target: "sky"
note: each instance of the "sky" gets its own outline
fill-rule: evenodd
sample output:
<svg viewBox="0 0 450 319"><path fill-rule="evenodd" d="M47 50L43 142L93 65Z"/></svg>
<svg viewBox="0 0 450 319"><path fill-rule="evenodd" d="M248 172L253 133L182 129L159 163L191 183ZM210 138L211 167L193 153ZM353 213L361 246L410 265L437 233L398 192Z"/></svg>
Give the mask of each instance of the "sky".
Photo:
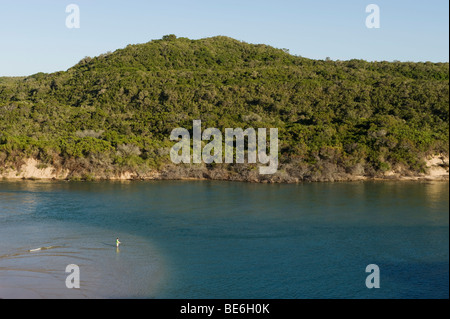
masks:
<svg viewBox="0 0 450 319"><path fill-rule="evenodd" d="M0 0L0 76L23 76L41 72L49 73L66 70L86 56L94 56L125 47L129 44L144 43L168 34L196 39L220 35L228 36L249 43L263 43L279 48L286 48L293 54L314 59L348 60L353 58L371 61L414 61L449 62L449 0L430 0L426 1L408 0L262 0L168 0L164 1L140 0ZM71 13L66 13L66 6L74 3L79 7L80 28L70 28L66 27L66 19ZM366 19L372 12L366 13L366 6L376 4L379 9L379 28L367 28Z"/></svg>

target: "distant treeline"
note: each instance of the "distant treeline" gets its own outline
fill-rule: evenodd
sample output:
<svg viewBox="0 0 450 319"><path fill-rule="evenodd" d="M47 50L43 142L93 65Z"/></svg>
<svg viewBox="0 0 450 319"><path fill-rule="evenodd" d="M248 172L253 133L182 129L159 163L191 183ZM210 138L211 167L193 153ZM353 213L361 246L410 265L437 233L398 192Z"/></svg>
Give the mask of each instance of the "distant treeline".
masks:
<svg viewBox="0 0 450 319"><path fill-rule="evenodd" d="M308 180L339 180L358 175L379 176L392 169L406 175L425 171L424 157L431 154L449 153L449 63L382 62L314 60L292 55L283 49L245 43L223 36L194 40L171 35L144 44L134 45L92 58L87 57L66 71L49 74L39 73L28 77L0 78L0 170L9 167L20 167L24 159L32 157L58 169L68 169L74 178L104 178L127 171L142 176L152 170L164 171L167 178L200 177L223 179L250 179L256 167L248 164L184 166L174 167L170 160L169 151L174 142L169 140L171 130L177 127L192 129L192 120L201 119L203 128L279 128L280 169L276 176L263 178L276 181Z"/></svg>

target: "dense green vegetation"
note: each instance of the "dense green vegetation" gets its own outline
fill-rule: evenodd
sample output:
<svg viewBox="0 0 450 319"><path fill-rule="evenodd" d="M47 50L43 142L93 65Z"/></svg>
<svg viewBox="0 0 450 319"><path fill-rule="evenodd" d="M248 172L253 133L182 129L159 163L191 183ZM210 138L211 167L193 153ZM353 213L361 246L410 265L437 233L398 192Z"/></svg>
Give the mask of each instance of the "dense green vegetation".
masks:
<svg viewBox="0 0 450 319"><path fill-rule="evenodd" d="M264 45L253 45L222 36L195 40L170 35L144 44L134 45L93 58L87 57L66 71L49 74L40 73L24 78L0 78L0 167L21 166L24 158L33 157L49 165L70 170L72 177L107 177L129 170L141 176L155 168L165 172L167 178L187 177L185 176L236 179L248 179L255 165L203 165L197 169L193 166L170 166L169 150L173 143L169 138L172 129L178 127L192 128L192 120L201 119L203 128L272 127L279 128L280 150L280 168L276 176L258 178L287 181L297 180L334 180L356 175L376 176L392 169L408 174L424 171L424 156L439 153L449 154L449 63L418 63L314 60L291 55L287 51Z"/></svg>

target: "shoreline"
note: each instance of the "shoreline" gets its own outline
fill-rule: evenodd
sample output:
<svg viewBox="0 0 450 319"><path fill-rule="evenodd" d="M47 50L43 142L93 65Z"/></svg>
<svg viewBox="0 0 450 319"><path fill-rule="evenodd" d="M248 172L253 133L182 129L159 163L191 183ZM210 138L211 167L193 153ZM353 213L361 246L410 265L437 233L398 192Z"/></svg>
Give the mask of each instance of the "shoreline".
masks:
<svg viewBox="0 0 450 319"><path fill-rule="evenodd" d="M403 176L398 178L368 177L349 179L344 179L331 181L329 180L319 181L301 180L293 182L289 181L251 181L235 179L232 180L228 179L195 178L137 178L127 179L111 178L107 179L103 178L97 178L86 180L86 179L40 178L31 177L27 178L26 177L16 178L0 177L0 181L52 181L81 182L122 182L145 181L218 181L239 182L259 184L291 184L314 183L334 183L357 182L368 182L373 181L386 182L390 181L405 182L449 182L450 180L449 176L436 177L422 176L415 176L411 177L407 176Z"/></svg>
<svg viewBox="0 0 450 319"><path fill-rule="evenodd" d="M392 170L376 176L356 175L347 174L319 180L312 180L290 176L285 172L279 171L278 174L270 175L240 174L223 170L219 170L211 172L206 169L198 168L189 175L183 174L178 176L169 170L153 170L140 174L136 172L129 171L115 172L102 172L99 174L90 173L85 175L78 175L66 169L57 170L54 166L44 165L39 161L33 158L26 159L19 169L6 168L0 169L0 180L45 180L68 181L110 181L163 180L211 180L234 181L257 183L295 184L307 182L341 182L364 181L449 181L449 157L441 155L435 155L426 160L428 173L416 174L409 172L397 172Z"/></svg>

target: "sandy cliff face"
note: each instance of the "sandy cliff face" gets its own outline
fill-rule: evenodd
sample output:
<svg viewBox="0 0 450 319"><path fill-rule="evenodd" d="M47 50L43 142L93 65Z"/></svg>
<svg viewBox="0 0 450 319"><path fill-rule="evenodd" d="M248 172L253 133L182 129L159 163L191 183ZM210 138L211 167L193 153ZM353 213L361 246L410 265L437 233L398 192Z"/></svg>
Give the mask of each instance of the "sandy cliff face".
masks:
<svg viewBox="0 0 450 319"><path fill-rule="evenodd" d="M449 180L449 157L444 155L435 155L426 159L427 172L422 174L414 175L405 175L400 172L393 170L389 171L384 174L387 179L413 180Z"/></svg>
<svg viewBox="0 0 450 319"><path fill-rule="evenodd" d="M66 170L60 171L62 172L57 172L55 168L51 166L42 165L38 160L31 158L25 160L25 163L17 170L11 168L7 168L0 172L0 177L11 179L63 179L67 178L69 172Z"/></svg>
<svg viewBox="0 0 450 319"><path fill-rule="evenodd" d="M89 176L90 179L123 180L132 180L139 179L143 180L164 179L205 179L236 180L254 182L267 182L267 179L263 180L256 177L252 178L242 175L240 179L236 174L231 175L224 171L215 175L205 174L202 168L196 168L197 173L191 176L184 174L177 176L175 171L170 174L166 172L150 171L145 174L127 171L118 173L108 173L101 176ZM57 180L74 179L84 179L83 177L73 178L76 176L67 169L57 169L50 165L43 164L37 160L29 157L19 169L7 168L0 168L0 178L11 179L53 179ZM442 155L436 155L426 159L427 167L427 172L422 174L415 175L407 174L403 172L392 170L385 173L383 177L370 177L358 175L350 176L344 180L363 180L378 179L401 180L449 180L449 157ZM280 174L274 176L273 182L294 182L299 181Z"/></svg>
<svg viewBox="0 0 450 319"><path fill-rule="evenodd" d="M447 177L448 179L449 175L449 157L441 156L435 156L430 158L427 162L427 166L429 167L429 171L428 175L434 178Z"/></svg>
<svg viewBox="0 0 450 319"><path fill-rule="evenodd" d="M11 168L11 167L0 169L0 178L9 179L52 179L56 180L79 179L77 175L67 169L57 169L51 165L43 164L39 161L33 158L24 159L24 164L18 169ZM90 176L90 178L95 179L120 180L149 179L159 179L159 174L155 171L150 171L149 173L140 176L136 173L132 172L123 172L115 174L108 173L103 176Z"/></svg>

